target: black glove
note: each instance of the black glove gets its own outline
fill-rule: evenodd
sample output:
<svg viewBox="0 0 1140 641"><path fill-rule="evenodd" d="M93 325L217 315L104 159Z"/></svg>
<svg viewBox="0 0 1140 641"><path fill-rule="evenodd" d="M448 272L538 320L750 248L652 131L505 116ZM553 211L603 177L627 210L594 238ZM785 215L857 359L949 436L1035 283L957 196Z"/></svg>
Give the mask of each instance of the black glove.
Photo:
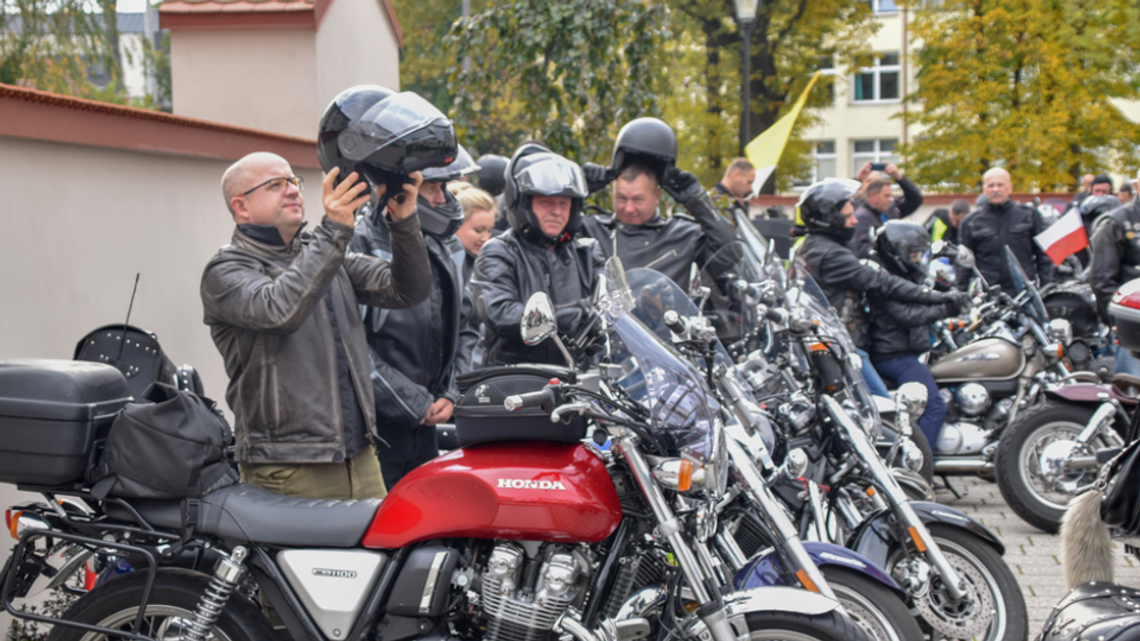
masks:
<svg viewBox="0 0 1140 641"><path fill-rule="evenodd" d="M612 168L599 165L595 163L587 162L582 165L583 172L587 185L588 190L591 194L605 188L617 177Z"/></svg>
<svg viewBox="0 0 1140 641"><path fill-rule="evenodd" d="M560 334L565 335L570 335L575 333L579 328L586 315L587 305L586 299L556 305L555 309L556 323Z"/></svg>
<svg viewBox="0 0 1140 641"><path fill-rule="evenodd" d="M946 303L956 308L956 311L964 310L968 306L969 300L969 296L964 292L957 290L953 290L944 293Z"/></svg>
<svg viewBox="0 0 1140 641"><path fill-rule="evenodd" d="M661 186L677 202L683 204L705 191L698 179L693 173L670 166L665 172Z"/></svg>

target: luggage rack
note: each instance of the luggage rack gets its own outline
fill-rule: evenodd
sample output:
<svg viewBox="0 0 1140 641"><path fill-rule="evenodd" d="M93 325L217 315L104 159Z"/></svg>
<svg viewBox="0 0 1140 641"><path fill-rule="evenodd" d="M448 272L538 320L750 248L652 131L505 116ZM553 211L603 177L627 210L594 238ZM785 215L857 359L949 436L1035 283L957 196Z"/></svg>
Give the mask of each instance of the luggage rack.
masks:
<svg viewBox="0 0 1140 641"><path fill-rule="evenodd" d="M91 536L52 529L30 528L20 534L16 547L0 573L3 578L3 586L0 594L6 611L15 618L53 625L61 625L90 632L137 641L157 641L138 632L142 627L161 556L166 556L151 547L102 539ZM35 554L33 543L39 539L51 539L69 542L85 548L119 551L136 559L146 560L146 582L132 632L68 620L20 610L13 605L14 599L25 597L44 566L44 560ZM65 511L55 496L74 496L84 500L90 498L89 492L65 488L20 485L17 489L40 493L54 509L53 514L77 529L91 534L113 532L139 536L148 539L170 540L177 544L180 540L179 534L156 529L127 501L117 498L103 498L102 502L115 504L126 510L140 527L88 520L76 520L75 515ZM66 590L74 592L75 588L64 586Z"/></svg>

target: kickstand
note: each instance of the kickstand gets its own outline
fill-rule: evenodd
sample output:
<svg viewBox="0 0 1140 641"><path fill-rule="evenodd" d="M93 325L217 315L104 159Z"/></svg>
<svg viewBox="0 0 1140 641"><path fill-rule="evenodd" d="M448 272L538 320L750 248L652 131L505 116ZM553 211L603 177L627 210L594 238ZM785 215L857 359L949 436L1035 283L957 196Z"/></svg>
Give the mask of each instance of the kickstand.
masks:
<svg viewBox="0 0 1140 641"><path fill-rule="evenodd" d="M943 475L939 478L941 478L944 484L946 489L948 490L959 500L965 497L968 493L964 492L960 492L952 485L947 476Z"/></svg>

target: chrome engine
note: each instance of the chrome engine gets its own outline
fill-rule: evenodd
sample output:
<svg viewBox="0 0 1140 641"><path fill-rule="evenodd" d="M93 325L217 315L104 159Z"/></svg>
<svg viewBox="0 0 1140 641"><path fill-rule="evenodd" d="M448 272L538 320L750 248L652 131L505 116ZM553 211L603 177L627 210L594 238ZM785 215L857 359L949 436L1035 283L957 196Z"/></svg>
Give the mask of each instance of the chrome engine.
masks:
<svg viewBox="0 0 1140 641"><path fill-rule="evenodd" d="M548 641L554 637L553 627L556 621L569 607L581 605L580 601L584 598L589 574L589 562L580 553L569 547L557 546L552 553L544 554L539 550L529 558L522 544L502 543L491 552L482 579L481 595L483 610L488 622L484 638L489 641ZM529 569L534 564L540 564L536 572Z"/></svg>
<svg viewBox="0 0 1140 641"><path fill-rule="evenodd" d="M955 456L980 454L986 445L990 443L991 431L969 422L955 422L944 424L939 435L935 452L937 456Z"/></svg>

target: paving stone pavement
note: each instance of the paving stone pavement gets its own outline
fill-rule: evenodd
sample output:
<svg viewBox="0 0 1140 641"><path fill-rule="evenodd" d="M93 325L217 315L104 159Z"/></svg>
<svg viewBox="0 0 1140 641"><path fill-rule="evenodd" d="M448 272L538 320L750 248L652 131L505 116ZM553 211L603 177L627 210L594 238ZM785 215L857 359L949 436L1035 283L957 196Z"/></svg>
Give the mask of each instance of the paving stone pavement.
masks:
<svg viewBox="0 0 1140 641"><path fill-rule="evenodd" d="M954 507L978 520L995 532L1006 546L1005 559L1020 584L1026 602L1029 619L1030 640L1041 632L1046 618L1054 606L1066 593L1063 568L1061 564L1061 543L1059 535L1048 534L1028 524L1009 508L1003 499L997 484L974 477L951 478L952 486L967 495L959 499L947 491L938 491L937 502ZM1140 562L1123 552L1123 546L1117 543L1115 578L1117 582L1140 588Z"/></svg>

